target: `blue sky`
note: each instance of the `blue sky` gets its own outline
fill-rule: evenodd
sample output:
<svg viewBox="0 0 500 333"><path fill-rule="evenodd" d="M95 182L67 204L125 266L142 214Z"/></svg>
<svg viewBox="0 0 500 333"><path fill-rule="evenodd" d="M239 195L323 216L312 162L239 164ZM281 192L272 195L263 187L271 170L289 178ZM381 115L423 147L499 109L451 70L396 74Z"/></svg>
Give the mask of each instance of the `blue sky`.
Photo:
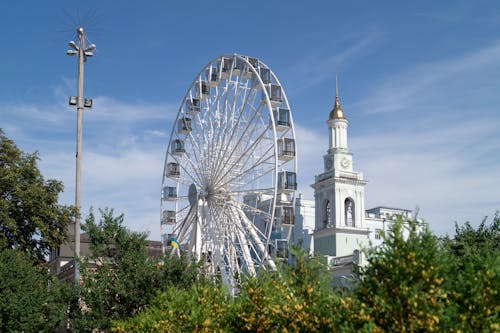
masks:
<svg viewBox="0 0 500 333"><path fill-rule="evenodd" d="M454 221L479 223L485 215L492 216L500 206L500 3L493 1L426 1L412 2L390 1L250 1L126 1L18 1L0 3L0 38L2 49L0 68L0 127L25 151L40 151L40 167L45 176L62 180L67 188L60 201L71 205L74 199L74 163L76 112L67 105L67 96L76 94L77 59L66 57L67 42L75 38L75 29L79 23L86 28L89 40L97 45L97 50L85 67L85 96L94 98L94 108L84 114L83 179L82 210L108 206L125 213L127 226L135 230L149 231L151 239L159 239L159 212L161 176L168 138L180 101L195 75L208 62L222 53L238 53L258 57L271 68L283 84L295 118L299 155L299 189L306 198L313 198L310 185L322 170L322 158L328 143L326 120L333 104L335 75L339 76L341 102L349 122L349 146L354 155L354 165L369 181L366 190L366 208L382 205L413 209L418 205L421 217L428 221L431 229L440 234L454 232Z"/></svg>

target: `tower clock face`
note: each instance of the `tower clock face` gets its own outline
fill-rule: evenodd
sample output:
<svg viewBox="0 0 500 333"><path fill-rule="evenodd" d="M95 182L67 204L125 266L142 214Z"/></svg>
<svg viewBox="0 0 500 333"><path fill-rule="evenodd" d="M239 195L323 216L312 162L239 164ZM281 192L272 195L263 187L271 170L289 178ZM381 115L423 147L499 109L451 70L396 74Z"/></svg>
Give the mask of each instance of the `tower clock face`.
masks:
<svg viewBox="0 0 500 333"><path fill-rule="evenodd" d="M325 166L326 170L330 170L332 168L333 164L333 158L331 157L327 157L325 161Z"/></svg>
<svg viewBox="0 0 500 333"><path fill-rule="evenodd" d="M350 160L347 158L343 158L341 161L341 166L344 168L348 168L350 165Z"/></svg>

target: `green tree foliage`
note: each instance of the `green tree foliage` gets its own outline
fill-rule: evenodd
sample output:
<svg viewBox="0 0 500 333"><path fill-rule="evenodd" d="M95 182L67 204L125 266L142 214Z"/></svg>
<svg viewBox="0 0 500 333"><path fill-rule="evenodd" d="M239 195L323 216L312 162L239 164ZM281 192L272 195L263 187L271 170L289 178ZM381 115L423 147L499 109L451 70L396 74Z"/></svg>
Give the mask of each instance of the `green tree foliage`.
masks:
<svg viewBox="0 0 500 333"><path fill-rule="evenodd" d="M59 286L54 283L53 279L43 267L38 265L34 266L32 259L22 252L11 249L0 250L0 332L53 332L62 324L67 308L60 302L65 286Z"/></svg>
<svg viewBox="0 0 500 333"><path fill-rule="evenodd" d="M152 300L158 291L167 288L170 284L180 288L188 287L196 281L198 273L197 266L188 264L185 258L174 258L164 261L148 258L146 234L129 231L123 226L124 214L114 217L112 209L100 210L101 219L97 222L92 211L82 227L90 235L90 248L92 255L84 259L82 263L81 276L82 280L79 297L79 301L74 303L72 325L78 331L90 331L97 328L102 329L107 329L113 320L126 318L134 315Z"/></svg>
<svg viewBox="0 0 500 333"><path fill-rule="evenodd" d="M449 310L456 310L453 314L453 320L457 328L463 331L477 332L492 331L494 327L500 330L500 248L500 217L496 214L491 224L487 225L486 219L475 229L468 223L461 227L457 225L454 239L445 239L444 244L449 255L447 276L449 280L450 299L453 306Z"/></svg>
<svg viewBox="0 0 500 333"><path fill-rule="evenodd" d="M345 320L348 315L338 315L348 307L341 296L345 296L339 291L333 291L330 282L330 276L325 267L313 258L309 258L305 252L297 249L290 249L296 256L296 264L289 266L284 266L277 272L261 271L258 277L252 277L243 282L238 295L234 300L224 287L218 286L206 280L201 280L187 290L171 288L157 296L149 307L136 316L115 322L111 331L120 333L127 332L327 332L334 331L349 332L358 331L370 332L371 323L362 323L357 327ZM350 313L355 313L354 308Z"/></svg>
<svg viewBox="0 0 500 333"><path fill-rule="evenodd" d="M75 215L74 209L58 204L58 195L63 189L62 183L55 180L49 180L45 181L37 166L38 153L26 154L17 147L12 140L8 139L0 128L0 249L14 248L26 252L35 259L42 260L48 254L51 248L57 248L67 237L66 232L67 226Z"/></svg>
<svg viewBox="0 0 500 333"><path fill-rule="evenodd" d="M330 278L324 265L313 258L309 258L306 253L298 248L290 248L291 253L295 256L295 264L282 266L279 272L262 272L258 278L250 278L243 286L240 294L235 303L235 315L237 319L234 323L237 332L268 332L273 331L280 332L284 331L293 332L318 332L331 331L334 319L332 315L335 307L340 301L339 296L331 292Z"/></svg>
<svg viewBox="0 0 500 333"><path fill-rule="evenodd" d="M446 302L449 292L444 288L446 260L435 236L429 231L414 221L403 223L401 218L384 237L384 243L369 254L368 265L360 270L359 283L355 290L355 298L363 305L378 329L398 332L441 331L443 326L447 325L449 320L446 316Z"/></svg>
<svg viewBox="0 0 500 333"><path fill-rule="evenodd" d="M187 289L180 289L172 286L163 292L158 294L147 309L136 316L123 320L115 322L111 330L113 332L123 333L130 332L176 332L180 333L189 332L223 332L236 331L228 328L233 327L229 323L232 317L233 301L226 289L218 287L206 280L201 280Z"/></svg>
<svg viewBox="0 0 500 333"><path fill-rule="evenodd" d="M260 272L258 277L249 278L242 286L237 297L232 301L226 290L206 281L197 283L187 290L170 289L160 294L137 315L127 319L115 321L111 330L115 332L354 332L498 332L500 328L499 322L500 302L498 298L499 285L498 216L490 227L483 224L476 231L467 224L462 228L458 228L455 239L440 240L423 226L414 221L406 223L398 221L384 237L386 243L368 253L369 265L358 270L358 278L352 290L338 290L333 287L331 273L319 262L296 249L291 249L296 259L293 265L281 267L278 272Z"/></svg>

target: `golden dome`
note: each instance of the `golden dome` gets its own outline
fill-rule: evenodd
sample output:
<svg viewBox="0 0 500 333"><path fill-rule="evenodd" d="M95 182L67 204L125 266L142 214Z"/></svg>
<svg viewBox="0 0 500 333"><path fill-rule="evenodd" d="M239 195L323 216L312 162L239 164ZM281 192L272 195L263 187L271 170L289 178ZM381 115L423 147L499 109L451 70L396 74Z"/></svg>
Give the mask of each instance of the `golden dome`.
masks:
<svg viewBox="0 0 500 333"><path fill-rule="evenodd" d="M330 113L329 119L345 119L344 114L344 113L340 104L339 101L338 93L337 92L335 99L335 104L331 112Z"/></svg>

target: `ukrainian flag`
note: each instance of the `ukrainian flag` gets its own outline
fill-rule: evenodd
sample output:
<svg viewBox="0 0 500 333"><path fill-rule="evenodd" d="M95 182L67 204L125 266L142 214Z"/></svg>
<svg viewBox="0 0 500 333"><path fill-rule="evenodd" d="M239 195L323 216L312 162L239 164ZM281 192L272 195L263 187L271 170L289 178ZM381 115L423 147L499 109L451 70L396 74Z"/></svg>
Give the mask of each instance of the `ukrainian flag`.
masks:
<svg viewBox="0 0 500 333"><path fill-rule="evenodd" d="M177 242L176 238L172 238L171 243L170 245L174 248L178 249L179 251L180 249L180 245L178 241Z"/></svg>

